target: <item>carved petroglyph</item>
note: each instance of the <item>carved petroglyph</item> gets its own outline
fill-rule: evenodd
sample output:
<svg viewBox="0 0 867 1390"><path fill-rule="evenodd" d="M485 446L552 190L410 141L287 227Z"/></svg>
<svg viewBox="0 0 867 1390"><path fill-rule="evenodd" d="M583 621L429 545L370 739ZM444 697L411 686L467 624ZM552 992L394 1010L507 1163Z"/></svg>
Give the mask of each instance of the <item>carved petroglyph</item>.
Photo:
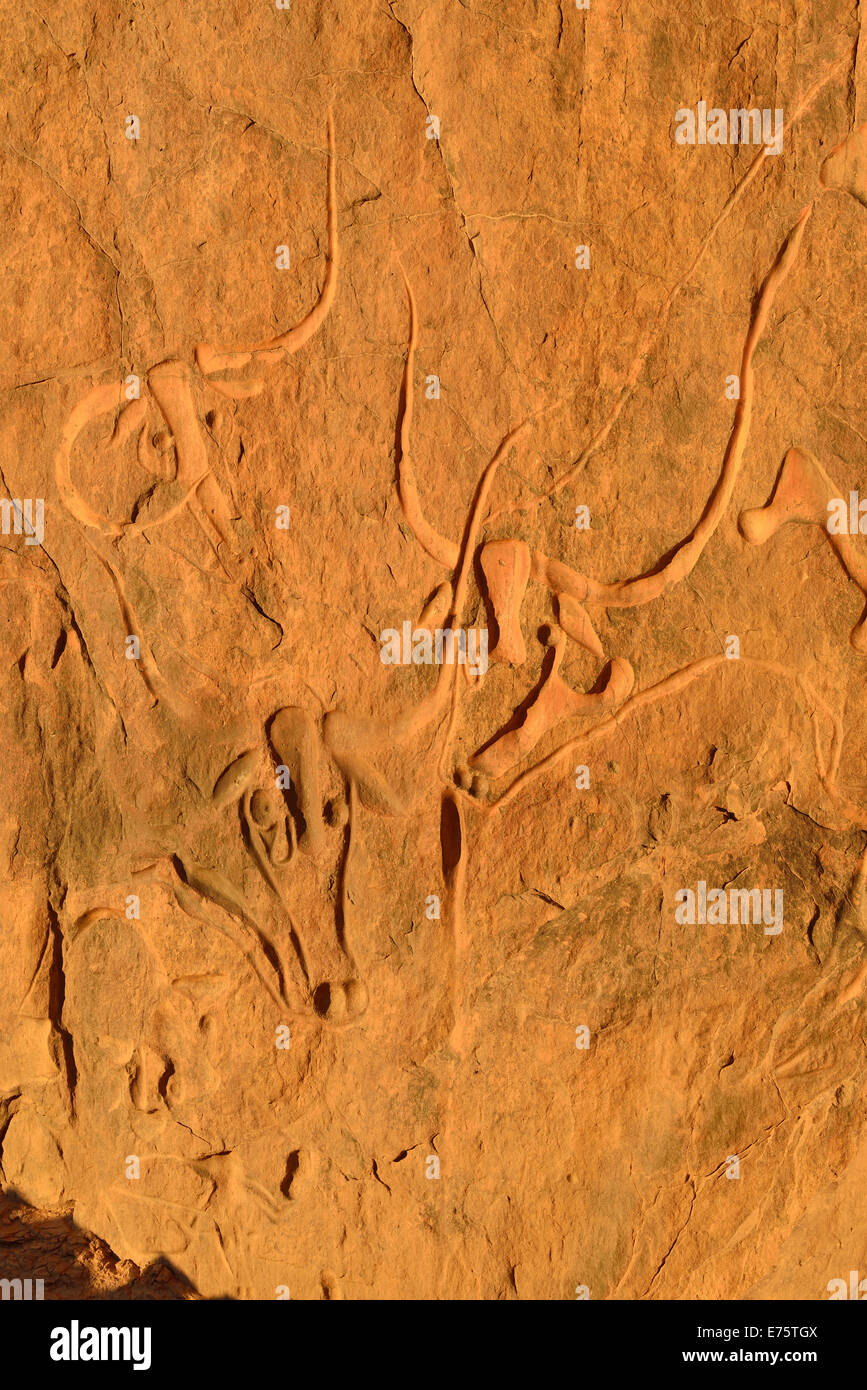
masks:
<svg viewBox="0 0 867 1390"><path fill-rule="evenodd" d="M270 738L280 764L288 768L290 779L289 795L295 805L296 831L297 843L303 851L316 855L323 846L325 834L319 764L320 742L313 719L303 709L283 709L276 714L270 726Z"/></svg>
<svg viewBox="0 0 867 1390"><path fill-rule="evenodd" d="M69 414L54 462L59 497L109 583L124 635L138 638L137 672L159 711L147 710L162 750L168 730L182 730L182 776L173 770L171 792L185 797L183 816L156 804L131 806L149 848L128 872L61 906L64 964L73 977L102 968L115 942L132 940L157 1002L124 1025L122 1009L109 1010L97 1036L100 1064L123 1072L111 1103L141 1137L175 1123L180 1153L157 1156L196 1176L165 1183L177 1199L171 1238L184 1250L206 1229L237 1287L254 1289L253 1259L232 1228L238 1207L252 1204L279 1228L312 1199L327 1165L304 1138L281 1136L286 1161L270 1187L250 1177L226 1138L207 1129L208 1098L219 1083L206 1064L182 1065L220 1026L226 997L237 990L265 1040L276 1095L298 1086L320 1056L324 1067L366 1041L383 1019L398 1032L395 978L413 942L385 953L371 887L384 872L407 876L410 848L422 843L437 917L429 917L436 965L426 984L437 999L417 1054L424 1064L443 1047L448 1058L436 1087L443 1144L451 1121L450 1076L474 1048L475 852L482 835L522 812L533 788L555 821L572 780L563 773L572 756L632 731L644 711L689 708L701 689L761 681L811 726L818 798L854 831L867 831L867 815L842 780L843 712L822 680L812 683L797 666L714 650L653 679L609 614L655 604L691 578L731 510L743 470L761 370L755 358L811 225L807 207L781 243L746 317L739 372L740 394L722 461L691 513L678 519L677 542L646 569L609 581L592 578L553 554L557 541L522 538L516 529L523 506L495 505L507 458L518 456L545 412L526 416L493 449L452 539L427 518L424 474L411 450L420 331L415 296L401 265L409 310L392 499L420 549L405 545L411 564L425 556L441 569L410 590L409 606L422 629L480 627L487 612L492 629L491 670L474 674L457 664L404 672L362 671L362 693L294 669L285 651L250 681L252 714L217 730L203 717L199 689L175 684L134 574L139 556L169 540L181 517L197 530L210 578L247 600L252 573L268 547L255 537L251 548L202 408L208 391L239 402L264 392L266 369L282 366L318 332L336 301L339 258L334 127L328 118L327 263L318 301L294 329L236 344L196 343L190 361L168 356L143 374L143 396L128 400L125 385L98 385ZM769 546L781 526L794 521L825 527L828 500L840 491L807 449L790 448L768 503L740 511L740 533L753 546ZM88 456L118 458L128 448L146 482L122 520L98 510L85 483ZM861 928L837 940L827 976L840 1009L861 996L867 973ZM186 964L162 979L157 927L131 919L124 904L146 884L154 890L151 911L167 932L178 921L189 939ZM821 182L861 196L862 139L859 132L824 161ZM661 861L671 848L669 793L657 789L644 850ZM134 1230L149 1193L120 1182L105 1199L123 1230ZM849 577L867 598L867 569L856 537L827 535ZM322 668L333 604L323 593L322 611L309 626ZM619 866L614 857L575 880L582 886L616 884ZM862 921L867 854L862 855L850 898ZM855 653L867 653L867 612L851 632ZM797 1048L780 1063L772 1047L773 1074L794 1075ZM327 1296L339 1297L338 1277L325 1269L320 1279ZM290 632L290 609L274 606L275 626ZM575 477L575 465L545 491L551 497Z"/></svg>
<svg viewBox="0 0 867 1390"><path fill-rule="evenodd" d="M215 380L215 373L239 369L252 361L263 367L281 365L308 342L326 320L337 291L339 252L334 121L328 114L327 251L325 280L316 304L298 325L265 341L246 347L228 349L199 343L192 351L198 371L179 358L168 358L147 370L146 383L161 418L162 429L153 427L149 402L139 393L141 382L97 385L74 407L63 428L54 463L58 492L66 511L88 531L95 531L102 540L90 542L111 579L127 634L136 635L141 647L139 668L150 695L171 705L178 713L194 716L194 705L164 681L128 596L117 551L119 542L139 536L147 540L155 529L165 527L189 509L227 579L243 588L247 580L243 548L237 536L235 510L214 476L198 400L198 383L215 388L220 394L243 398L259 392L265 384ZM106 450L115 450L136 434L138 459L144 470L164 478L165 496L157 506L150 502L123 521L98 513L73 481L73 454L89 426L110 412L116 419Z"/></svg>
<svg viewBox="0 0 867 1390"><path fill-rule="evenodd" d="M526 658L526 648L520 625L520 610L531 569L530 551L524 542L502 540L489 542L481 548L479 559L498 628L497 642L490 651L491 660L501 660L514 665L522 665Z"/></svg>
<svg viewBox="0 0 867 1390"><path fill-rule="evenodd" d="M255 751L249 751L240 755L222 772L215 785L212 797L214 807L218 810L241 797L253 778L257 760Z"/></svg>
<svg viewBox="0 0 867 1390"><path fill-rule="evenodd" d="M471 759L471 766L497 780L529 755L547 732L569 716L596 713L621 704L629 694L634 682L634 675L630 665L624 658L616 658L611 662L598 691L585 693L572 690L557 672L566 647L565 634L558 631L554 636L550 665L538 691L522 714L519 727L502 733L487 748L475 753Z"/></svg>
<svg viewBox="0 0 867 1390"><path fill-rule="evenodd" d="M583 605L588 602L627 608L651 602L690 575L729 507L748 441L755 389L753 359L777 294L796 260L811 209L807 206L786 239L758 294L743 348L740 372L741 390L720 477L696 526L668 560L642 576L613 583L596 582L538 550L528 555L530 576L550 588L564 617L563 634L571 630L576 640L599 656L604 654ZM410 453L410 433L413 407L412 370L418 339L417 311L412 291L404 274L410 309L410 332L401 405L398 491L405 519L427 555L455 571L452 622L460 622L468 577L468 559L474 550L499 462L526 431L526 423L507 434L485 471L472 506L461 547L441 536L425 517ZM628 697L633 678L627 662L613 665L608 684L595 696L570 691L556 672L562 658L564 636L555 648L551 669L536 698L524 712L518 729L504 731L498 740L477 751L472 763L481 771L500 778L527 755L551 726L568 715L589 712L600 703L617 704ZM483 545L480 555L481 570L493 578L492 604L496 615L503 614L508 659L522 656L523 641L517 617L526 580L521 577L525 553L516 542L488 542L488 563ZM447 749L457 717L460 685L455 680L452 697L452 712L445 744Z"/></svg>

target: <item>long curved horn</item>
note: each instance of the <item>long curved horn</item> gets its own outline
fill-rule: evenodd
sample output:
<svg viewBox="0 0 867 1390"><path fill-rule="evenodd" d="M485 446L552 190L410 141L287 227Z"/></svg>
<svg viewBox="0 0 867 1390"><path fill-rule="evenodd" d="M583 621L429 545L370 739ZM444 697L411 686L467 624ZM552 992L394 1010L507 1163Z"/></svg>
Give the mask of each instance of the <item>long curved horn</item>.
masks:
<svg viewBox="0 0 867 1390"><path fill-rule="evenodd" d="M195 349L196 362L205 375L228 369L237 369L247 364L253 354L269 354L262 359L267 363L280 360L280 353L289 354L296 352L318 331L328 314L336 297L339 260L339 244L337 223L336 176L336 150L333 114L330 110L328 115L327 250L325 279L318 301L301 322L293 328L266 340L249 345L240 345L233 348L219 348L209 344L198 344Z"/></svg>

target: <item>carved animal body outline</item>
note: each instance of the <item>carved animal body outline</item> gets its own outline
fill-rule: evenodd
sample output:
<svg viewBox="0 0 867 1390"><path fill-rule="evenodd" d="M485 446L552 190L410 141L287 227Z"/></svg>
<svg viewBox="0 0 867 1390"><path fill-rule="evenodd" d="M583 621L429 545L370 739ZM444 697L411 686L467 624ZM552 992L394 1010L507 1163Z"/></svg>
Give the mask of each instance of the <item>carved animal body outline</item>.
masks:
<svg viewBox="0 0 867 1390"><path fill-rule="evenodd" d="M658 577L653 574L622 582L623 586L600 586L540 553L531 555L525 544L498 537L474 547L481 526L482 506L480 501L471 515L467 539L463 547L441 551L451 563L446 567L458 574L453 585L442 586L450 602L453 596L452 613L459 612L458 596L465 596L468 572L474 556L478 555L490 589L501 581L502 598L493 605L500 618L500 653L510 664L519 665L522 661L523 636L519 623L520 601L529 578L545 583L558 600L562 631L554 636L552 645L553 661L543 689L550 700L550 708L543 703L541 691L536 708L543 714L565 710L566 714L589 712L590 708L571 701L592 700L595 696L567 690L557 674L567 635L579 642L601 660L605 654L581 602L606 592L606 602L615 600L610 589L619 588L621 598L645 591L625 585L639 586L644 580ZM372 758L382 744L392 738L410 738L444 711L452 694L452 712L450 728L454 726L457 708L456 692L461 675L443 670L438 677L434 691L423 703L391 723L387 731L379 721L360 719L337 710L327 713L324 724L324 742L347 777L351 802L361 794L373 810L390 809L392 792L373 766ZM478 796L467 797L465 787L447 787L443 795L443 821L450 827L444 837L444 872L452 900L456 957L466 944L459 925L466 880L465 809L497 811L525 787L529 776L552 767L555 759L578 744L571 738L534 768L520 775L508 790L488 807L481 806ZM791 450L790 454L798 456L791 462L788 453L768 506L741 513L741 530L751 543L762 543L770 539L779 524L787 520L816 521L804 502L818 475L824 486L833 486L816 459L804 465L801 451ZM629 699L632 681L626 687L627 673L621 669L618 679L613 662L609 685L611 696L609 703L616 711L637 710L656 698L676 693L703 674L721 665L722 657L712 657L697 662ZM253 813L253 793L241 778L235 785L230 777L220 789L218 801L226 794L225 804L232 805L240 798L245 825L261 830L261 822ZM420 508L411 522L403 495L411 498L415 483L406 471L400 475L401 501L405 515L420 543L427 549L423 536L438 548L443 538L428 528ZM524 747L519 739L501 746L505 761L497 766L497 775L504 775L531 753L539 739L534 737ZM820 767L822 779L832 786L839 758L839 738L835 720L835 739L828 758ZM229 352L207 348L198 364L206 375L202 360L215 372L221 369L215 362L236 365ZM491 483L497 466L506 449L519 436L517 430L505 439L488 467ZM273 350L273 342L250 348L246 360L264 360L262 355ZM792 238L783 249L796 254L806 215L793 231ZM483 759L490 745L485 745L472 758L478 769L494 771ZM297 824L291 816L287 821L292 852L298 849ZM598 729L601 736L618 725L617 714L610 714ZM204 474L193 482L183 504L188 504L206 478ZM155 398L159 401L157 391L174 378L168 372L162 381L155 368ZM861 861L858 883L862 885L866 856ZM457 1020L453 1040L460 1046L460 1028ZM177 398L184 403L189 397L181 387ZM758 517L766 513L768 524L760 527ZM680 549L686 549L695 538L694 532ZM762 307L761 301L751 328L752 333ZM494 580L498 567L508 572ZM857 979L859 988L864 976L863 968ZM777 675L792 675L777 667ZM744 361L752 368L745 347ZM410 357L408 353L407 377L409 381ZM734 451L730 442L727 461ZM242 754L227 771L246 756ZM844 997L851 997L854 983ZM797 470L801 470L802 482L798 482ZM596 729L581 737L593 737ZM843 563L852 572L842 552ZM529 735L536 734L531 722ZM274 868L274 861L269 856L267 862ZM542 729L550 727L542 718ZM781 258L775 268L786 264ZM603 710L604 702L599 699L598 707ZM703 547L698 547L694 564ZM212 382L218 390L223 383ZM771 671L773 663L763 663ZM756 333L752 346L759 340ZM861 826L867 824L862 815Z"/></svg>
<svg viewBox="0 0 867 1390"><path fill-rule="evenodd" d="M436 601L448 613L448 627L459 627L473 563L478 558L500 633L492 656L520 666L526 651L518 614L528 580L543 583L555 597L560 623L552 630L550 666L518 729L506 728L471 755L472 782L444 771L460 705L461 672L443 666L431 692L403 714L387 722L335 709L325 714L321 735L311 726L297 731L308 752L300 755L313 782L319 753L326 749L346 779L350 809L348 839L359 801L378 813L401 814L401 803L373 761L385 746L408 741L451 708L441 758L444 877L454 910L453 945L457 956L463 936L462 896L466 873L464 806L492 814L583 741L602 735L650 701L675 693L720 663L721 657L704 658L633 696L633 669L623 657L613 657L604 686L587 694L570 689L557 672L569 637L603 660L605 655L584 603L630 608L652 601L690 573L728 508L746 448L754 393L753 357L775 297L795 261L813 205L809 205L791 229L759 292L745 339L740 372L741 391L720 477L698 522L665 564L615 584L596 581L516 539L495 536L479 544L480 531L497 514L484 515L500 463L526 433L528 420L507 433L485 469L472 503L461 545L446 539L428 522L421 503L410 454L414 356L418 339L417 309L410 284L401 266L411 314L400 414L397 490L403 515L423 550L452 573L451 581L441 584ZM184 506L190 506L206 533L210 524L219 545L231 546L230 517L208 468L189 384L189 366L172 358L149 370L146 379L177 447L177 480L186 490L174 510L148 525L162 524ZM336 296L338 260L334 125L328 116L328 253L325 279L318 301L297 327L277 336L238 348L197 344L193 356L204 379L254 363L271 366L304 345L323 323ZM69 460L74 440L91 417L122 405L122 386L95 387L70 415L57 456L58 485L65 505L83 525L115 539L130 527L94 513L72 484ZM523 771L501 795L485 803L487 777L499 779L521 764L556 722L597 710L608 714L602 725L566 740L536 765ZM262 827L253 813L253 792L246 788L239 797L247 844L270 890L286 904L273 872L278 866L262 848ZM139 400L121 410L114 432L119 439L139 425L145 408ZM755 509L742 515L742 530L749 541L765 540L776 526L762 529ZM311 816L312 797L302 817L308 844L315 854L320 824L319 810ZM221 394L248 395L262 385L209 380ZM106 555L99 556L113 580L123 612L133 622L119 574ZM158 693L158 671L143 642L142 671L149 688ZM835 748L820 775L833 794L840 749ZM306 981L313 984L305 945L293 926L292 935ZM764 511L782 506L777 494L793 473L787 458L775 495ZM292 853L298 846L298 821L286 815ZM853 633L853 646L862 651L867 613ZM862 570L836 546L853 578L861 584ZM801 519L798 502L776 520ZM850 805L846 814L867 827L864 813ZM814 459L824 485L833 486ZM300 709L291 718L310 720ZM346 948L347 962L357 964Z"/></svg>

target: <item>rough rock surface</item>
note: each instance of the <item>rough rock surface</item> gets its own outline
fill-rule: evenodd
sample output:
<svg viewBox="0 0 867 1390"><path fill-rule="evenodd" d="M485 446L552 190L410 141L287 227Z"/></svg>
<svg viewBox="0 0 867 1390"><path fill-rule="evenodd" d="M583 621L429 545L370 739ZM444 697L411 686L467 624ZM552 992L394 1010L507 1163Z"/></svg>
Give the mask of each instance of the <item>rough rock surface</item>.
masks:
<svg viewBox="0 0 867 1390"><path fill-rule="evenodd" d="M867 1269L865 1095L867 536L828 531L828 502L865 490L867 43L849 3L704 8L558 0L291 0L71 2L7 8L1 46L0 486L10 500L0 540L0 1179L18 1213L0 1231L0 1278L47 1262L47 1295L154 1296L154 1269L169 1269L170 1296L257 1298L826 1298L829 1280ZM678 111L782 111L781 150L743 141L680 143ZM489 661L386 663L383 635L404 630L489 633ZM700 884L783 902L781 919L683 921Z"/></svg>
<svg viewBox="0 0 867 1390"><path fill-rule="evenodd" d="M41 1212L4 1194L0 1194L0 1243L3 1253L3 1278L10 1281L21 1280L20 1294L13 1286L12 1295L50 1300L177 1301L196 1299L196 1294L168 1263L162 1260L151 1261L143 1271L128 1260L118 1260L102 1241L79 1230L67 1215L57 1212Z"/></svg>

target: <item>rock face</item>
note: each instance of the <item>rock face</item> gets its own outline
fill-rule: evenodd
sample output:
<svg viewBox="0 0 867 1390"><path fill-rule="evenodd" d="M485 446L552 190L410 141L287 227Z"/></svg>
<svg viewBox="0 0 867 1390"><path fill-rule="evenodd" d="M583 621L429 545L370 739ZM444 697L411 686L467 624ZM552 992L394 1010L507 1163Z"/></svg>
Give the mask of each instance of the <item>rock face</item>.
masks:
<svg viewBox="0 0 867 1390"><path fill-rule="evenodd" d="M7 1194L0 1194L0 1241L3 1253L3 1279L9 1281L9 1291L3 1293L4 1298L38 1300L119 1300L179 1301L196 1299L196 1293L168 1262L160 1259L150 1261L146 1270L138 1269L132 1261L117 1259L102 1241L83 1232L63 1213L38 1211Z"/></svg>
<svg viewBox="0 0 867 1390"><path fill-rule="evenodd" d="M45 1277L45 1297L370 1298L816 1299L867 1264L865 1098L867 875L867 473L864 462L867 48L856 7L834 0L769 20L756 0L734 14L541 0L211 5L71 2L42 17L26 5L7 15L3 38L0 542L0 1179L7 1196L0 1277Z"/></svg>

